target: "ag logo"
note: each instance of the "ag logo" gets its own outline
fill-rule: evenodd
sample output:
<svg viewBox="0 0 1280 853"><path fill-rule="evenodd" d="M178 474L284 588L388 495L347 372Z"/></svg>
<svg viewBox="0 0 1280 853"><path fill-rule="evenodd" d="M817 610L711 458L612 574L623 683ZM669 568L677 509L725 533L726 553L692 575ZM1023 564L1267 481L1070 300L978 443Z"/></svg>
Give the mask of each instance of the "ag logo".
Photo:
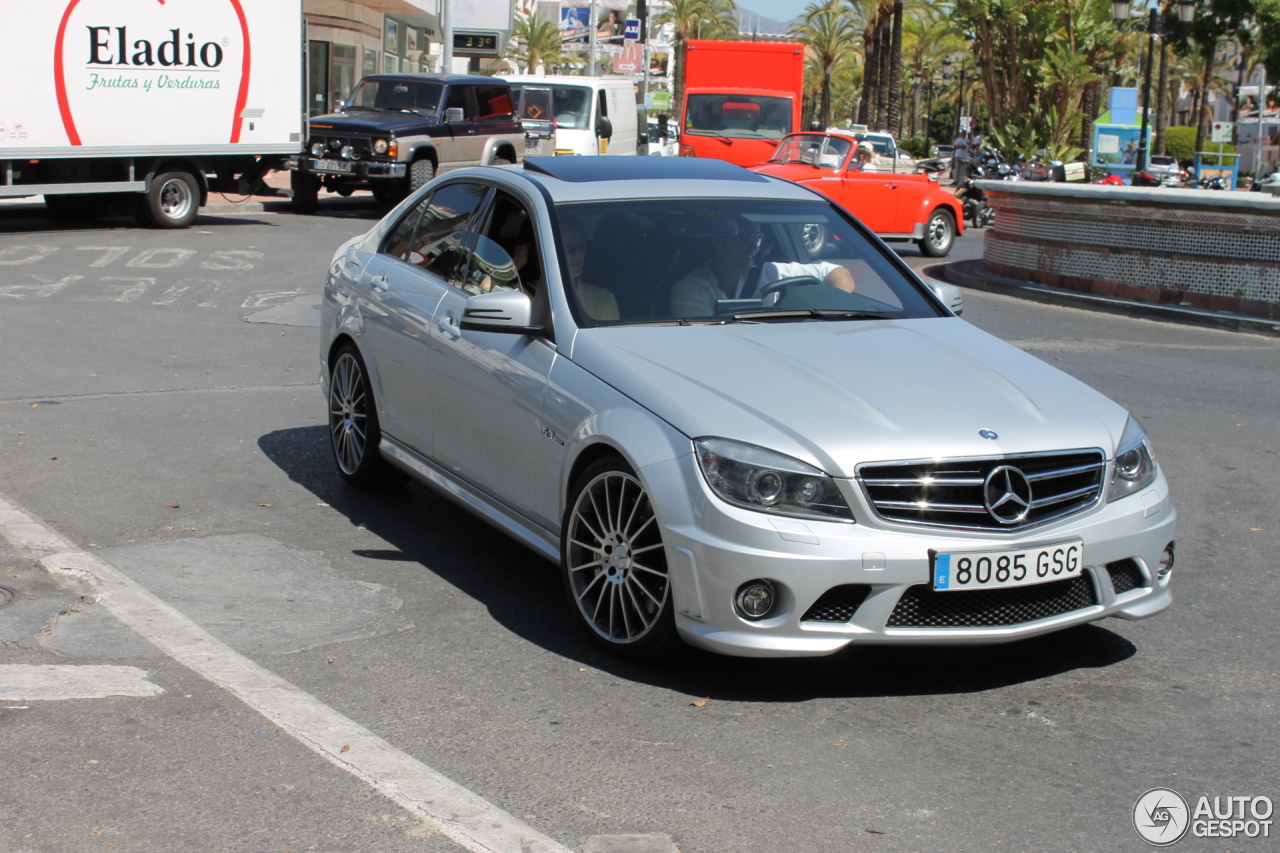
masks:
<svg viewBox="0 0 1280 853"><path fill-rule="evenodd" d="M1135 804L1133 818L1135 828L1144 841L1156 846L1166 846L1174 844L1185 835L1190 824L1190 813L1185 799L1170 788L1155 788L1144 793Z"/></svg>

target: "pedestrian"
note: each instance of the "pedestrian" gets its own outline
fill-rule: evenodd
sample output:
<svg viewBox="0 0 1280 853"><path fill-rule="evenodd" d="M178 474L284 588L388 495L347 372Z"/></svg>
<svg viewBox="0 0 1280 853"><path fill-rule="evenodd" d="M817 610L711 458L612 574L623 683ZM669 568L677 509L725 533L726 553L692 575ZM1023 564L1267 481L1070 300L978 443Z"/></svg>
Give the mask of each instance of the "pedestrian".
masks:
<svg viewBox="0 0 1280 853"><path fill-rule="evenodd" d="M953 143L953 158L952 171L953 185L960 186L966 178L971 154L969 148L969 140L962 131L957 133Z"/></svg>

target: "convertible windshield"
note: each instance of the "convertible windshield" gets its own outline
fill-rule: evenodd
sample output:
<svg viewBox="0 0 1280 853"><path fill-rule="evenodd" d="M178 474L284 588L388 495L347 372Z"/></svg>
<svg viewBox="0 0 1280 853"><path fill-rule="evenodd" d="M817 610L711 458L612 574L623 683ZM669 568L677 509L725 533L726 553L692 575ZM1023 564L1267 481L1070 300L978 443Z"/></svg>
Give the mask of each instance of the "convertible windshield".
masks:
<svg viewBox="0 0 1280 853"><path fill-rule="evenodd" d="M933 301L877 246L828 203L729 199L686 199L665 201L614 201L557 205L562 271L579 324L585 327L614 324L669 322L789 322L892 319L941 316Z"/></svg>
<svg viewBox="0 0 1280 853"><path fill-rule="evenodd" d="M788 98L741 95L699 94L689 96L686 117L685 132L697 136L715 136L727 138L751 138L780 139L791 131L792 100Z"/></svg>
<svg viewBox="0 0 1280 853"><path fill-rule="evenodd" d="M839 169L853 146L853 140L819 134L797 134L789 137L778 146L770 163L777 164L788 164L799 163L832 170Z"/></svg>
<svg viewBox="0 0 1280 853"><path fill-rule="evenodd" d="M371 109L395 111L413 111L425 116L436 116L443 88L440 83L430 82L395 80L380 80L376 79L364 79L353 91L347 101L344 109Z"/></svg>

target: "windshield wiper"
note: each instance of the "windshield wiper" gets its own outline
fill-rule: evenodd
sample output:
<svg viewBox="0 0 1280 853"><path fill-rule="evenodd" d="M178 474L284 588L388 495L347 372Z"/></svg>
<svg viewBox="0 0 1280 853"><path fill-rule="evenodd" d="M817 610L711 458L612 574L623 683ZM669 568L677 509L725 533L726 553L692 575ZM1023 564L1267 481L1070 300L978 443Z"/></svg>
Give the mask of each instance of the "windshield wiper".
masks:
<svg viewBox="0 0 1280 853"><path fill-rule="evenodd" d="M739 312L732 315L734 320L743 321L781 319L781 320L800 319L842 320L847 319L889 319L890 315L884 312L861 310L839 309L799 308L795 309L782 309Z"/></svg>
<svg viewBox="0 0 1280 853"><path fill-rule="evenodd" d="M685 326L702 325L723 325L735 322L751 322L751 320L742 320L735 314L733 317L723 316L696 317L690 318L668 318L619 322L611 322L604 324L610 327L625 326L640 326L663 325Z"/></svg>

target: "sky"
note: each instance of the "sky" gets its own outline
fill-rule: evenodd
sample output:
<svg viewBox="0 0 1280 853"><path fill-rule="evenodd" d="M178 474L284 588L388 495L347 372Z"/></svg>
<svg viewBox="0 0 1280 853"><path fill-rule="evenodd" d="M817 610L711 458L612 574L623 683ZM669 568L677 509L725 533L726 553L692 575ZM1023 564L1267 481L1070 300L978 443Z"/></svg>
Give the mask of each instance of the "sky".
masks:
<svg viewBox="0 0 1280 853"><path fill-rule="evenodd" d="M785 22L800 16L810 0L750 0L747 4L738 3L737 8L742 11L749 11Z"/></svg>

